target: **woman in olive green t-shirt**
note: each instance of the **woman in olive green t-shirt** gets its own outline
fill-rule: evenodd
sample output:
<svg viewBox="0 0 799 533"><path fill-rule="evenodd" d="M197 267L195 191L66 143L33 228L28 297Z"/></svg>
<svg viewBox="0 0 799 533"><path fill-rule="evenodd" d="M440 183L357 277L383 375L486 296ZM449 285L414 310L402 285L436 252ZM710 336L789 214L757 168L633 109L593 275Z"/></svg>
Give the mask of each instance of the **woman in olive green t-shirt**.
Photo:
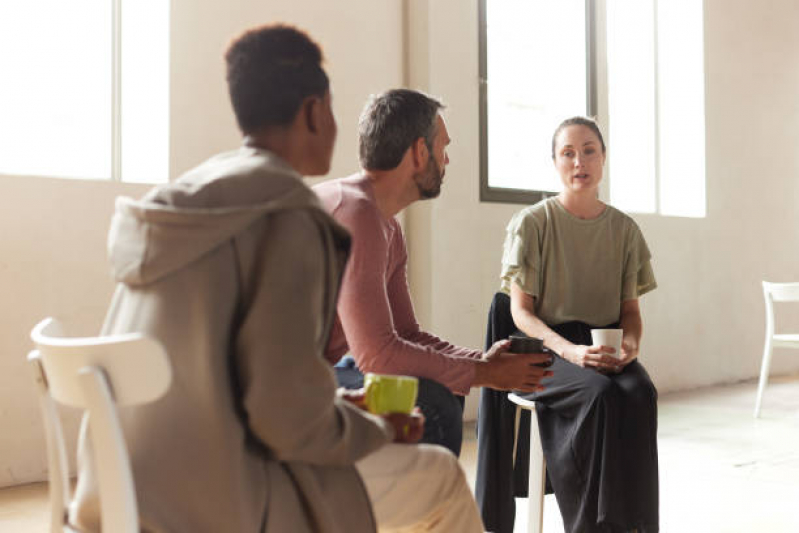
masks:
<svg viewBox="0 0 799 533"><path fill-rule="evenodd" d="M598 199L598 188L603 176L606 146L595 121L581 116L563 121L553 136L552 157L563 184L562 193L521 211L509 224L503 257L502 290L510 294L512 315L516 327L528 336L542 338L546 346L558 355L552 368L554 375L542 382L546 389L533 397L540 404L539 423L549 475L568 531L658 531L658 468L656 434L656 388L638 359L642 328L638 297L656 287L649 250L639 228L630 217ZM620 354L607 355L604 347L592 345L590 328L615 327L624 329Z"/></svg>

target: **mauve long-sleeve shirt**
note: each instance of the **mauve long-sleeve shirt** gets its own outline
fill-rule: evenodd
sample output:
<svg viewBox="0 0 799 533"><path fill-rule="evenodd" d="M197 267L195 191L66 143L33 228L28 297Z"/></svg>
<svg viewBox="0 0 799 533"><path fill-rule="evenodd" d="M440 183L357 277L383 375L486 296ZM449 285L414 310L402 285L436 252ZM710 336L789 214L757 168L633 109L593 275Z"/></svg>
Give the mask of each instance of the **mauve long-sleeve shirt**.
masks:
<svg viewBox="0 0 799 533"><path fill-rule="evenodd" d="M410 375L434 380L446 386L454 393L464 395L468 393L474 379L474 361L482 356L482 352L453 345L420 329L414 314L406 277L407 251L400 225L394 217L386 219L378 209L370 180L360 174L319 184L313 188L324 206L338 222L349 230L352 236L352 250L344 276L337 309L338 317L332 331L325 356L333 364L349 351L362 372Z"/></svg>

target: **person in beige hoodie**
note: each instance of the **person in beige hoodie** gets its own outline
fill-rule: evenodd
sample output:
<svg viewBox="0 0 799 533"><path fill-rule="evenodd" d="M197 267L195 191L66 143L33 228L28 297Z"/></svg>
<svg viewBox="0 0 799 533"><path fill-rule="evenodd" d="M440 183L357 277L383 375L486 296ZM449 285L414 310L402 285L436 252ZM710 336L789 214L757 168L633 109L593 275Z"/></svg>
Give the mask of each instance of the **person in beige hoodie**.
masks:
<svg viewBox="0 0 799 533"><path fill-rule="evenodd" d="M341 277L349 249L349 235L326 214L300 176L328 173L336 132L327 76L321 66L321 49L305 34L289 26L273 25L248 31L232 43L226 55L230 97L245 140L240 149L213 157L169 184L155 188L140 200L118 198L109 236L109 253L117 285L102 333L144 332L162 342L173 366L173 383L165 396L154 403L120 412L136 485L142 532L355 532L408 528L426 531L481 531L480 521L462 472L450 453L436 447L389 443L418 441L423 421L417 414L376 417L359 408L356 396L338 395L331 368L322 356L332 327ZM79 481L69 515L70 524L80 531L100 531L99 494L89 439L82 438L79 453ZM356 466L364 460L384 465L381 479L362 479Z"/></svg>

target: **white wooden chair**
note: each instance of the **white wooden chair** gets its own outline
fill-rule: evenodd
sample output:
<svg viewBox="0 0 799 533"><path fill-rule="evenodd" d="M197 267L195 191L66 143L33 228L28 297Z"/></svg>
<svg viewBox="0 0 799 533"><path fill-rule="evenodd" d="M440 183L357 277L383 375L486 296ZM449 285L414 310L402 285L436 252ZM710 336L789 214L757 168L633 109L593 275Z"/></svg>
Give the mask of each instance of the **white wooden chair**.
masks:
<svg viewBox="0 0 799 533"><path fill-rule="evenodd" d="M516 429L513 434L518 436L518 427L521 410L526 408L530 413L530 438L529 461L528 494L528 533L541 533L543 529L543 514L546 474L546 465L542 448L534 402L523 398L514 393L508 393L508 399L517 405L516 418ZM514 446L514 457L516 450L516 446Z"/></svg>
<svg viewBox="0 0 799 533"><path fill-rule="evenodd" d="M171 367L164 349L156 340L134 333L104 337L64 338L60 323L49 317L33 328L31 336L36 348L27 356L38 391L47 438L52 533L71 532L67 519L67 507L71 499L64 439L55 401L85 410L90 419L89 432L92 441L100 494L102 530L115 533L139 533L139 527L135 488L124 438L116 411L116 405L134 405L152 401L164 395L172 379Z"/></svg>
<svg viewBox="0 0 799 533"><path fill-rule="evenodd" d="M773 283L762 281L766 310L766 328L765 343L754 413L755 418L760 417L762 398L768 378L773 348L794 348L799 349L799 333L775 333L774 302L799 302L799 282L787 283Z"/></svg>

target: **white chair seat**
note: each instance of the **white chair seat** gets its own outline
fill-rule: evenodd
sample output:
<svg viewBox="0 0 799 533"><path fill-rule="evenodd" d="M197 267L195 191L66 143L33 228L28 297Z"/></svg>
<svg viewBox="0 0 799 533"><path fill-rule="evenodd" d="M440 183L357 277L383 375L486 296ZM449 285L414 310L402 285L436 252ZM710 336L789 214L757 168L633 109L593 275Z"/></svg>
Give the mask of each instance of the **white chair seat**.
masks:
<svg viewBox="0 0 799 533"><path fill-rule="evenodd" d="M774 302L799 302L799 282L787 283L773 283L762 281L766 312L766 328L765 343L754 413L755 418L760 416L763 395L767 384L771 360L774 348L790 348L799 349L799 333L775 333Z"/></svg>
<svg viewBox="0 0 799 533"><path fill-rule="evenodd" d="M514 393L508 393L508 399L517 405L516 427L513 435L518 435L518 424L521 408L530 411L530 440L529 463L528 492L528 533L541 533L543 529L543 511L545 490L546 468L538 427L535 403ZM516 447L514 444L514 456Z"/></svg>

